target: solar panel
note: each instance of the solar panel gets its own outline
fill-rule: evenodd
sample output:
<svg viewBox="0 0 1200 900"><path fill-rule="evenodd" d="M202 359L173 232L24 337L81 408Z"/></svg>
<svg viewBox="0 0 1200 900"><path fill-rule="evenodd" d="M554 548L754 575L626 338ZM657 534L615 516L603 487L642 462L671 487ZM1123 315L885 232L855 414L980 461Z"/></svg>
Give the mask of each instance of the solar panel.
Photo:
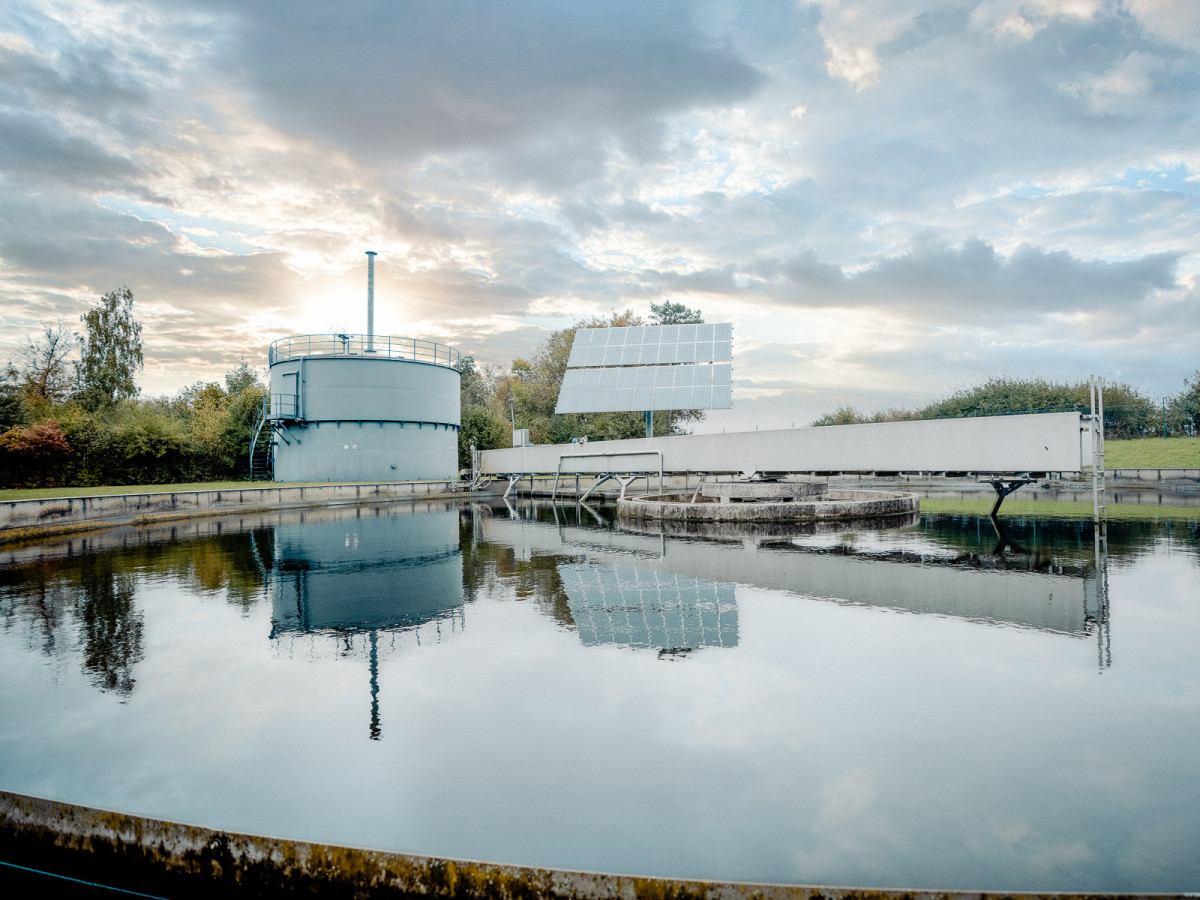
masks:
<svg viewBox="0 0 1200 900"><path fill-rule="evenodd" d="M568 362L568 368L663 364L682 362L729 362L732 358L732 323L714 323L577 329Z"/></svg>
<svg viewBox="0 0 1200 900"><path fill-rule="evenodd" d="M731 407L731 364L716 363L711 365L663 365L617 368L591 368L569 369L565 373L555 412L566 413L696 409L722 409Z"/></svg>
<svg viewBox="0 0 1200 900"><path fill-rule="evenodd" d="M731 407L732 324L726 323L580 328L575 334L555 413L570 413L725 408Z"/></svg>

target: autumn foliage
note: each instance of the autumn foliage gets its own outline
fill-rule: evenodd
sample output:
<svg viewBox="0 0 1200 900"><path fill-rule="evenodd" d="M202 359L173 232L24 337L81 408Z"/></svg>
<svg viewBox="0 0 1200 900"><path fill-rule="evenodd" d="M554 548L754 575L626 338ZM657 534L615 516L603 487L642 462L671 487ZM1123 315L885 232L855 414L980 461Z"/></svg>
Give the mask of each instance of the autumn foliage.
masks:
<svg viewBox="0 0 1200 900"><path fill-rule="evenodd" d="M48 420L25 427L15 425L0 434L0 475L6 487L33 486L56 486L61 473L61 464L71 452L66 436L56 421Z"/></svg>

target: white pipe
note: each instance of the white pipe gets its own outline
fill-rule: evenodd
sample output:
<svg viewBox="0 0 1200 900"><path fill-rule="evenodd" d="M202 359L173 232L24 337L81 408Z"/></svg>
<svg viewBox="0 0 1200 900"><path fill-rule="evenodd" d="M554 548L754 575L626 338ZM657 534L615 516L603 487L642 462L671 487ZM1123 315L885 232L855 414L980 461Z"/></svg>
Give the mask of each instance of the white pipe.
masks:
<svg viewBox="0 0 1200 900"><path fill-rule="evenodd" d="M374 266L376 251L365 251L368 258L368 283L367 306L367 352L374 352Z"/></svg>

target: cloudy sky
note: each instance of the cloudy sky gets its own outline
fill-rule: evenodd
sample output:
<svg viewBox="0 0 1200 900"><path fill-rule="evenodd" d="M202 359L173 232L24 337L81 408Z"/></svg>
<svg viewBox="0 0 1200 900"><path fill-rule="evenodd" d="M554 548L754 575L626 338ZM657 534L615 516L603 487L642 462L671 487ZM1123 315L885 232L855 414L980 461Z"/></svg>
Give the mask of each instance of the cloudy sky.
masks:
<svg viewBox="0 0 1200 900"><path fill-rule="evenodd" d="M865 410L925 403L993 375L1080 379L1092 372L1133 383L1154 397L1175 393L1200 362L1200 4L1192 0L602 0L359 2L8 0L0 11L0 362L43 321L77 319L104 292L128 283L145 332L144 392L167 393L200 379L217 380L241 358L264 365L268 342L286 334L365 329L365 249L378 250L376 332L446 341L482 361L506 364L576 319L672 299L735 325L735 410L710 415L708 428L799 425L846 402Z"/></svg>

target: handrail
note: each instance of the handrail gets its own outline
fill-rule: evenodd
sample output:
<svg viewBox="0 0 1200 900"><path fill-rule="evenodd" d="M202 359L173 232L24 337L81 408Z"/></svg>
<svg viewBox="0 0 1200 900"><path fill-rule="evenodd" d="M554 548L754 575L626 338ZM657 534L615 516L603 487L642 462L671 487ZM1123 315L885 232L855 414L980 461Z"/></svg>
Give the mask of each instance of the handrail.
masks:
<svg viewBox="0 0 1200 900"><path fill-rule="evenodd" d="M563 454L559 456L554 487L552 491L552 501L556 498L557 489L562 473L562 463L564 459L580 459L629 456L658 456L659 462L658 472L659 476L659 490L661 495L664 489L663 464L663 454L661 450L646 450L644 451L622 451L569 454ZM627 484L623 484L621 494L623 498ZM607 473L595 473L605 475L605 480L611 476ZM652 469L642 471L653 472Z"/></svg>
<svg viewBox="0 0 1200 900"><path fill-rule="evenodd" d="M269 364L300 358L326 357L406 360L439 365L458 370L461 362L460 351L446 345L431 341L397 336L334 333L330 334L296 335L278 339L271 344L269 350Z"/></svg>

